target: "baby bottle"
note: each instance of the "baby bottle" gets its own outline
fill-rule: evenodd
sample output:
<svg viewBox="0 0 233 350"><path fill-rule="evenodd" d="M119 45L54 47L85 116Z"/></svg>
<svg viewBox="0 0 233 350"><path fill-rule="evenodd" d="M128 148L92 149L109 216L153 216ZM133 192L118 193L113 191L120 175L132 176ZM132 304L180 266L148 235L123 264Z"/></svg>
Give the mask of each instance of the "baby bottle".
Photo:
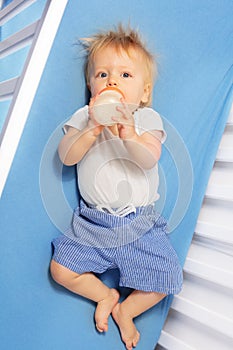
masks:
<svg viewBox="0 0 233 350"><path fill-rule="evenodd" d="M120 108L121 104L120 99L124 97L124 96L120 89L113 87L107 87L100 91L94 103L93 108L93 112L94 118L100 125L104 125L109 126L114 124L116 122L111 119L115 116L115 117L120 116L120 112L116 109L118 105Z"/></svg>
<svg viewBox="0 0 233 350"><path fill-rule="evenodd" d="M125 97L124 96L124 95L120 89L113 87L107 87L100 91L94 103L93 107L93 111L94 119L101 125L109 126L115 124L116 122L111 118L114 117L121 117L121 112L120 112L115 108L123 106L122 105L120 99ZM136 105L135 108L133 109L136 109Z"/></svg>

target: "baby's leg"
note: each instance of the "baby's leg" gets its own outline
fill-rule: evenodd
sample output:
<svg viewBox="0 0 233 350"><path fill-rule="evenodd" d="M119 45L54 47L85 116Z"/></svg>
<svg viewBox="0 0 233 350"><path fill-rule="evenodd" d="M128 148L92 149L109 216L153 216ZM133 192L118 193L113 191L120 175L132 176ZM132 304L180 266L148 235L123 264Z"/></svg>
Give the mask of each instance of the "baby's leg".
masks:
<svg viewBox="0 0 233 350"><path fill-rule="evenodd" d="M153 292L133 291L120 305L119 303L113 308L112 315L120 330L122 339L126 346L126 350L132 350L132 348L136 346L139 340L140 335L135 326L133 319L152 307L164 298L166 294L155 293L157 292Z"/></svg>
<svg viewBox="0 0 233 350"><path fill-rule="evenodd" d="M90 273L85 273L80 275L74 272L52 260L50 267L51 274L54 280L59 284L63 286L69 290L75 293L91 300L97 302L95 314L96 327L99 332L104 332L108 330L108 318L112 311L114 307L118 302L119 298L119 293L114 289L110 289L97 278L94 274Z"/></svg>

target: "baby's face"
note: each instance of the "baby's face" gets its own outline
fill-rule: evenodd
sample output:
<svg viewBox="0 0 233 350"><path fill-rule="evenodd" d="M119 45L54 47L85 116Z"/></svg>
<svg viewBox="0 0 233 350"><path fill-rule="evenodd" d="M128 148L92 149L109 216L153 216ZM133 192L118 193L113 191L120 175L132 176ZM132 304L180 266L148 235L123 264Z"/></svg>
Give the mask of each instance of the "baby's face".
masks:
<svg viewBox="0 0 233 350"><path fill-rule="evenodd" d="M123 92L126 102L138 105L142 102L147 103L149 96L151 87L150 83L146 82L146 73L145 64L141 53L131 49L128 56L128 53L122 49L117 51L115 47L109 46L98 51L95 56L95 59L90 69L89 86L92 97L96 96L103 88L110 87L117 87Z"/></svg>

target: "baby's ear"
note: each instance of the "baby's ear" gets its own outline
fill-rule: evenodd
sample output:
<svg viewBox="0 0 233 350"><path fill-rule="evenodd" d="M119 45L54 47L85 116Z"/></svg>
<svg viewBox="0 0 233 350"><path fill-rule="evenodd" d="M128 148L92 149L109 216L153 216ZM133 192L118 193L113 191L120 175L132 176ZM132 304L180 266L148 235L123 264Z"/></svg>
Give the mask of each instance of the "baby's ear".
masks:
<svg viewBox="0 0 233 350"><path fill-rule="evenodd" d="M87 88L90 92L91 89L89 80L88 82L87 80L86 85Z"/></svg>
<svg viewBox="0 0 233 350"><path fill-rule="evenodd" d="M149 83L145 83L144 87L144 91L141 101L142 103L146 104L149 100L150 95L151 91L151 84Z"/></svg>

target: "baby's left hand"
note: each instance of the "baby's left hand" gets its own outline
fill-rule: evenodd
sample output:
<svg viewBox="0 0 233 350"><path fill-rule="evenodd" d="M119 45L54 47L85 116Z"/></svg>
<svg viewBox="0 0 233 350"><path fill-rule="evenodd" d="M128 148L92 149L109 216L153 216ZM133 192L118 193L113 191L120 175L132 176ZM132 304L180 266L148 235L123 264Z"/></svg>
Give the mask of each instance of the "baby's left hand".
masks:
<svg viewBox="0 0 233 350"><path fill-rule="evenodd" d="M121 100L122 105L121 107L117 107L117 109L121 114L121 116L119 117L113 117L112 119L117 123L118 127L119 137L123 139L128 139L132 138L135 134L134 118L132 112L129 107L127 103L125 102L123 98Z"/></svg>

